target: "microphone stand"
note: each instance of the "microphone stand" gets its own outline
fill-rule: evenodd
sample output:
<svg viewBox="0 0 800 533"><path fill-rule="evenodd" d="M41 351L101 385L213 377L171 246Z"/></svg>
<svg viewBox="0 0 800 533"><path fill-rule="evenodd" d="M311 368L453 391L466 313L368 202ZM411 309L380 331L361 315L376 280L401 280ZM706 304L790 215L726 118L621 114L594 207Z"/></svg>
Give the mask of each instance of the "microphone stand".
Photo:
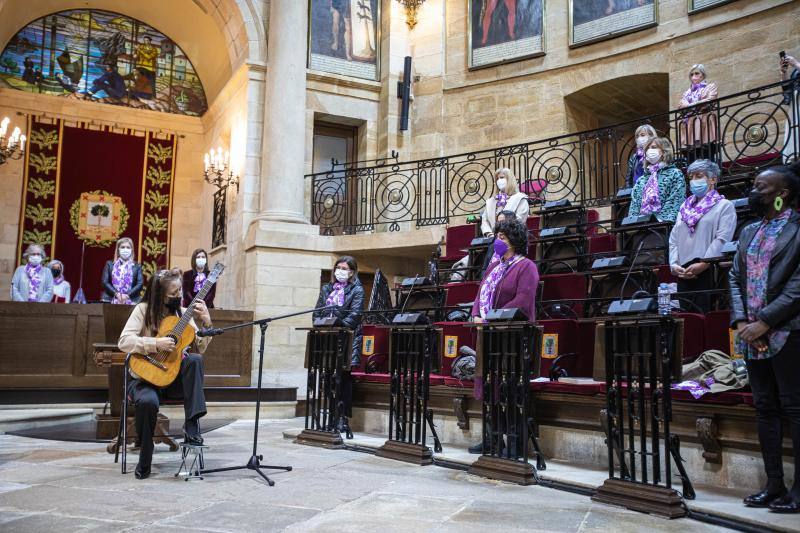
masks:
<svg viewBox="0 0 800 533"><path fill-rule="evenodd" d="M204 474L245 469L253 470L266 480L269 486L274 486L274 482L261 469L292 471L292 466L278 466L260 464L264 457L257 452L262 385L263 364L265 344L265 335L270 322L332 308L337 306L328 306L253 321L221 328L211 328L199 331L197 336L215 336L223 334L227 331L254 326L259 326L260 334L258 376L256 410L255 417L252 454L246 465L211 469L200 469L200 475Z"/></svg>

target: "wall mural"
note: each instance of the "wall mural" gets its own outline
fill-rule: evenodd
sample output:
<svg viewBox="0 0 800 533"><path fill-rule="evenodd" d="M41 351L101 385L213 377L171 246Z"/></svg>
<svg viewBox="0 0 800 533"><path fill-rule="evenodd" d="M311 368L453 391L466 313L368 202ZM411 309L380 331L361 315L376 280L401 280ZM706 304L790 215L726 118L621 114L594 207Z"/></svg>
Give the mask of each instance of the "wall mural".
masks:
<svg viewBox="0 0 800 533"><path fill-rule="evenodd" d="M573 47L591 43L650 27L657 25L657 0L570 0L570 46Z"/></svg>
<svg viewBox="0 0 800 533"><path fill-rule="evenodd" d="M166 112L198 116L206 111L207 103L201 82L186 54L170 39L157 30L135 19L107 11L81 9L58 12L31 22L14 35L0 56L0 85L26 91Z"/></svg>
<svg viewBox="0 0 800 533"><path fill-rule="evenodd" d="M378 80L379 35L380 13L378 0L310 0L309 49L308 67L315 70L373 80Z"/></svg>
<svg viewBox="0 0 800 533"><path fill-rule="evenodd" d="M469 18L470 22L469 45L469 67L476 68L545 54L543 29L544 9L544 0L469 0Z"/></svg>

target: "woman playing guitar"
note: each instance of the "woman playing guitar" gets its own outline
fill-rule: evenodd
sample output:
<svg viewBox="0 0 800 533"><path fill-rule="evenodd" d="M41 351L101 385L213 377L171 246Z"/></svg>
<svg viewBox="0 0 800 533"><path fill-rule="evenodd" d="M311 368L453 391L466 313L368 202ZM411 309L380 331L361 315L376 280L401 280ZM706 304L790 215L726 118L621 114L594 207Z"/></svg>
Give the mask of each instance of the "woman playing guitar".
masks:
<svg viewBox="0 0 800 533"><path fill-rule="evenodd" d="M203 440L199 428L198 419L207 414L203 386L204 373L202 355L185 352L182 356L178 377L165 388L159 388L145 381L132 372L127 387L127 399L135 405L135 416L136 432L141 442L141 448L135 472L136 479L146 479L150 474L153 449L153 437L161 398L184 399L185 417L184 434L186 443L202 444ZM179 270L162 270L153 276L145 294L144 301L134 308L119 338L118 346L123 352L147 355L173 351L176 341L169 337L155 337L163 319L169 316L180 316L186 309L181 308L182 288L182 278ZM209 313L204 302L200 300L194 303L193 312L194 318L189 323L193 329L197 330L196 320L205 328L212 326ZM195 345L199 353L204 352L210 341L209 337L197 339Z"/></svg>

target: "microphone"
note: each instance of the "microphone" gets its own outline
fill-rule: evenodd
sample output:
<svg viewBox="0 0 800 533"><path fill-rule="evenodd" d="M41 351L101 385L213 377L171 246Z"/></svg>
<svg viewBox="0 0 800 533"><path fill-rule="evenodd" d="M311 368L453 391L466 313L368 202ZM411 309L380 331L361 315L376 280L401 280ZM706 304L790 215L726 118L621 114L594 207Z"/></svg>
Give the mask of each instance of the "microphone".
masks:
<svg viewBox="0 0 800 533"><path fill-rule="evenodd" d="M619 301L623 300L624 296L624 290L628 282L637 259L642 248L645 240L641 240L632 260L628 271L621 287L620 292Z"/></svg>
<svg viewBox="0 0 800 533"><path fill-rule="evenodd" d="M428 317L424 313L418 312L405 313L406 307L417 285L417 281L421 276L417 273L414 278L413 284L403 304L399 313L393 317L392 322L394 324L419 324L428 323Z"/></svg>
<svg viewBox="0 0 800 533"><path fill-rule="evenodd" d="M220 335L224 333L224 328L208 328L206 329L202 329L197 331L196 336L201 337L208 337L213 336Z"/></svg>
<svg viewBox="0 0 800 533"><path fill-rule="evenodd" d="M419 279L419 273L417 273L416 275L415 273L414 281L410 290L406 298L403 303L403 306L401 307L400 314L403 314L410 298L417 284L417 280Z"/></svg>

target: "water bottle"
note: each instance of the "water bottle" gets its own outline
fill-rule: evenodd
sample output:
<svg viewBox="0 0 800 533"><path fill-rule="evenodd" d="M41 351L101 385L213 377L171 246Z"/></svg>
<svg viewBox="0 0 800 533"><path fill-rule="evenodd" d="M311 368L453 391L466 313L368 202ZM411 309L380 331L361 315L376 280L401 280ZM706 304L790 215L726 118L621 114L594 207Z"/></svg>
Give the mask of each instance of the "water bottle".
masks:
<svg viewBox="0 0 800 533"><path fill-rule="evenodd" d="M663 316L667 316L671 315L671 294L668 283L660 283L658 290L658 311L659 315Z"/></svg>

